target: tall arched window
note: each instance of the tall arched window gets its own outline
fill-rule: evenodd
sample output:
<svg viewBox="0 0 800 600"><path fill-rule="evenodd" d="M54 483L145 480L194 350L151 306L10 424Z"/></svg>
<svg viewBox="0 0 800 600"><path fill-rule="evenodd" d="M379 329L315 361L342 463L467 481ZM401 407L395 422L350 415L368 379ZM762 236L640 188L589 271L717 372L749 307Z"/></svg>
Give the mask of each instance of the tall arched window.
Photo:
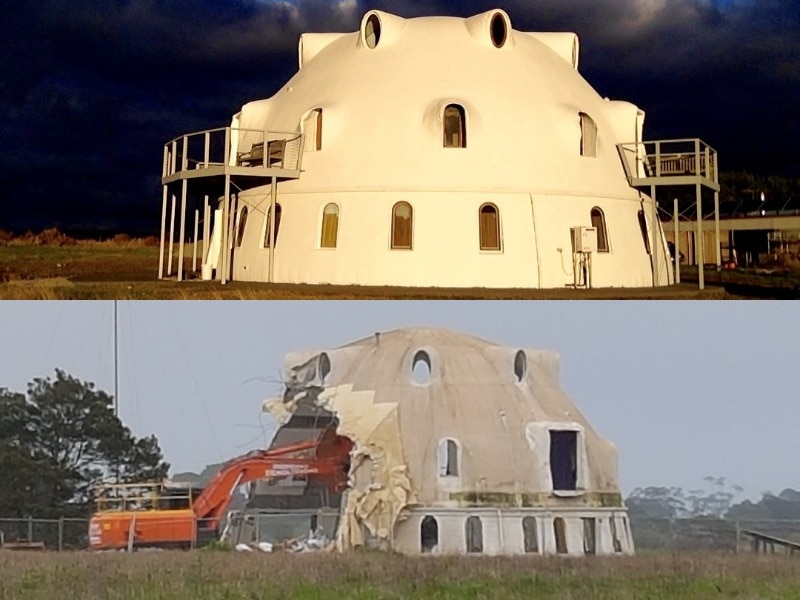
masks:
<svg viewBox="0 0 800 600"><path fill-rule="evenodd" d="M308 152L319 151L322 147L322 109L314 109L305 118L303 122L304 151Z"/></svg>
<svg viewBox="0 0 800 600"><path fill-rule="evenodd" d="M499 215L499 211L495 205L488 203L481 206L479 210L480 250L492 250L499 251L501 247Z"/></svg>
<svg viewBox="0 0 800 600"><path fill-rule="evenodd" d="M430 515L426 515L422 520L420 528L420 544L422 553L430 553L436 551L439 542L438 523L434 517Z"/></svg>
<svg viewBox="0 0 800 600"><path fill-rule="evenodd" d="M595 121L587 114L583 112L579 113L580 118L581 138L580 152L582 156L593 157L597 157L597 127Z"/></svg>
<svg viewBox="0 0 800 600"><path fill-rule="evenodd" d="M523 532L524 550L527 553L538 553L539 549L538 539L537 522L535 517L527 516L522 519Z"/></svg>
<svg viewBox="0 0 800 600"><path fill-rule="evenodd" d="M248 206L243 206L239 213L238 228L237 226L236 246L237 248L242 246L244 233L248 214Z"/></svg>
<svg viewBox="0 0 800 600"><path fill-rule="evenodd" d="M591 225L596 229L597 241L597 252L609 252L609 248L607 234L605 219L602 211L598 206L591 209Z"/></svg>
<svg viewBox="0 0 800 600"><path fill-rule="evenodd" d="M265 249L270 247L271 225L270 221L271 211L268 206L265 221L266 225L265 230L264 245ZM280 226L282 208L280 204L276 203L275 208L275 231L274 235L275 245L277 246L279 228Z"/></svg>
<svg viewBox="0 0 800 600"><path fill-rule="evenodd" d="M556 517L553 522L554 534L556 545L556 552L559 554L567 554L566 524L562 517Z"/></svg>
<svg viewBox="0 0 800 600"><path fill-rule="evenodd" d="M399 202L393 206L392 215L391 249L412 249L413 213L411 205L406 202Z"/></svg>
<svg viewBox="0 0 800 600"><path fill-rule="evenodd" d="M638 218L641 232L647 254L651 253L650 239L648 231L648 226L645 215L643 209L638 212Z"/></svg>
<svg viewBox="0 0 800 600"><path fill-rule="evenodd" d="M483 553L483 547L482 524L480 518L475 516L471 516L466 519L465 527L466 541L466 548L468 553Z"/></svg>
<svg viewBox="0 0 800 600"><path fill-rule="evenodd" d="M420 385L426 385L430 383L431 377L431 362L428 353L423 350L418 350L413 358L412 365L412 377L414 382Z"/></svg>
<svg viewBox="0 0 800 600"><path fill-rule="evenodd" d="M443 145L446 148L466 148L466 121L464 108L457 104L449 104L444 108L443 123L443 130L444 134Z"/></svg>
<svg viewBox="0 0 800 600"><path fill-rule="evenodd" d="M339 209L338 205L334 203L330 203L325 206L323 210L321 234L320 246L323 248L336 248L338 235Z"/></svg>
<svg viewBox="0 0 800 600"><path fill-rule="evenodd" d="M458 477L460 472L459 465L459 456L458 445L456 441L452 439L443 439L439 441L438 452L438 471L440 477Z"/></svg>

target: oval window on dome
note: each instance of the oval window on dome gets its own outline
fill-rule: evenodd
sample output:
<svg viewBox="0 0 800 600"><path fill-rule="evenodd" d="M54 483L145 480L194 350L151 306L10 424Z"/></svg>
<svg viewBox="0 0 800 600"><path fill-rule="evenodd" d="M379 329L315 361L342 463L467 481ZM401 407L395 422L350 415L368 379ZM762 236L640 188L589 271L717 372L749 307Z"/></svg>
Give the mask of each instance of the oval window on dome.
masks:
<svg viewBox="0 0 800 600"><path fill-rule="evenodd" d="M514 371L517 381L517 382L521 382L526 375L527 369L527 362L525 352L522 350L518 350L515 356L514 363Z"/></svg>
<svg viewBox="0 0 800 600"><path fill-rule="evenodd" d="M373 50L379 43L381 32L381 25L379 15L372 13L367 19L364 29L364 38L366 45Z"/></svg>
<svg viewBox="0 0 800 600"><path fill-rule="evenodd" d="M505 17L500 13L495 13L490 22L490 33L492 41L495 47L500 48L504 46L507 38L507 30L508 28Z"/></svg>
<svg viewBox="0 0 800 600"><path fill-rule="evenodd" d="M326 352L320 353L318 364L320 382L325 386L327 378L331 371L331 365L330 360Z"/></svg>

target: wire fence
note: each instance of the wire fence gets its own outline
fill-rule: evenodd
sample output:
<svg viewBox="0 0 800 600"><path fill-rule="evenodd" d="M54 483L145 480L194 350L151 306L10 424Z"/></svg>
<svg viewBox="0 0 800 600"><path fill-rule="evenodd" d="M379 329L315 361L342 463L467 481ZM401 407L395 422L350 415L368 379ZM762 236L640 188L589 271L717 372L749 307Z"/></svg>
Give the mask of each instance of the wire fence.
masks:
<svg viewBox="0 0 800 600"><path fill-rule="evenodd" d="M637 551L705 551L734 553L749 552L791 553L800 552L800 520L730 520L715 518L667 519L639 519L631 517L632 533Z"/></svg>
<svg viewBox="0 0 800 600"><path fill-rule="evenodd" d="M800 553L800 520L729 520L713 518L675 519L646 519L631 517L630 521L636 552L660 551L683 552L697 551L731 553L763 552L774 553ZM31 517L25 518L0 518L0 548L9 549L64 551L88 549L89 545L89 518L67 518L47 519ZM259 532L256 538L260 541L268 539L277 525L276 519L281 518L281 534L286 527L307 531L309 519L317 516L306 511L286 521L287 515L259 515L254 522L251 518L250 527ZM327 513L318 518L324 519L326 535L333 535L337 518ZM234 544L241 535L237 534L229 538Z"/></svg>
<svg viewBox="0 0 800 600"><path fill-rule="evenodd" d="M0 548L9 549L44 549L61 551L83 549L88 548L88 518L71 518L63 517L55 519L48 519L29 517L27 518L0 518Z"/></svg>

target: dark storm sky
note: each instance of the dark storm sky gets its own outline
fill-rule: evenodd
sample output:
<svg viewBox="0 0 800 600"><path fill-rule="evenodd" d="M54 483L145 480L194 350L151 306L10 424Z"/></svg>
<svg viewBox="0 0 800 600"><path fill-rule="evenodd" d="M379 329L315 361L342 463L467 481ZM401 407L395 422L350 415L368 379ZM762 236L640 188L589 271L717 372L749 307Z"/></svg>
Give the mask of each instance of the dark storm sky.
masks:
<svg viewBox="0 0 800 600"><path fill-rule="evenodd" d="M472 0L374 0L41 0L4 3L0 25L0 228L87 227L157 228L160 214L159 181L163 142L184 132L225 125L244 102L269 96L296 71L296 40L303 31L354 31L364 11L375 7L407 17L437 14L468 16L499 6L509 12L515 29L537 31L575 31L581 38L581 72L602 96L632 101L646 111L645 138L701 137L719 150L722 170L745 169L764 174L800 175L800 0Z"/></svg>

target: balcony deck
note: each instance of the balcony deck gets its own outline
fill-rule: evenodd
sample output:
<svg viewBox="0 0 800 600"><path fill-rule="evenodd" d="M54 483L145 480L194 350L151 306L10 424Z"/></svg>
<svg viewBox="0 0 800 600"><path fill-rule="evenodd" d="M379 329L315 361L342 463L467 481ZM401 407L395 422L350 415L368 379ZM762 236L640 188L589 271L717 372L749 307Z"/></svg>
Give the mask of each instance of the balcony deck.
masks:
<svg viewBox="0 0 800 600"><path fill-rule="evenodd" d="M295 132L272 132L259 130L225 127L186 134L170 141L164 147L162 174L162 186L178 181L194 179L221 179L227 176L242 178L275 178L282 180L299 178L302 164L302 134Z"/></svg>
<svg viewBox="0 0 800 600"><path fill-rule="evenodd" d="M684 185L694 185L698 184L719 192L717 156L717 152L702 140L694 138L618 144L617 148L629 183L633 187L640 187Z"/></svg>

